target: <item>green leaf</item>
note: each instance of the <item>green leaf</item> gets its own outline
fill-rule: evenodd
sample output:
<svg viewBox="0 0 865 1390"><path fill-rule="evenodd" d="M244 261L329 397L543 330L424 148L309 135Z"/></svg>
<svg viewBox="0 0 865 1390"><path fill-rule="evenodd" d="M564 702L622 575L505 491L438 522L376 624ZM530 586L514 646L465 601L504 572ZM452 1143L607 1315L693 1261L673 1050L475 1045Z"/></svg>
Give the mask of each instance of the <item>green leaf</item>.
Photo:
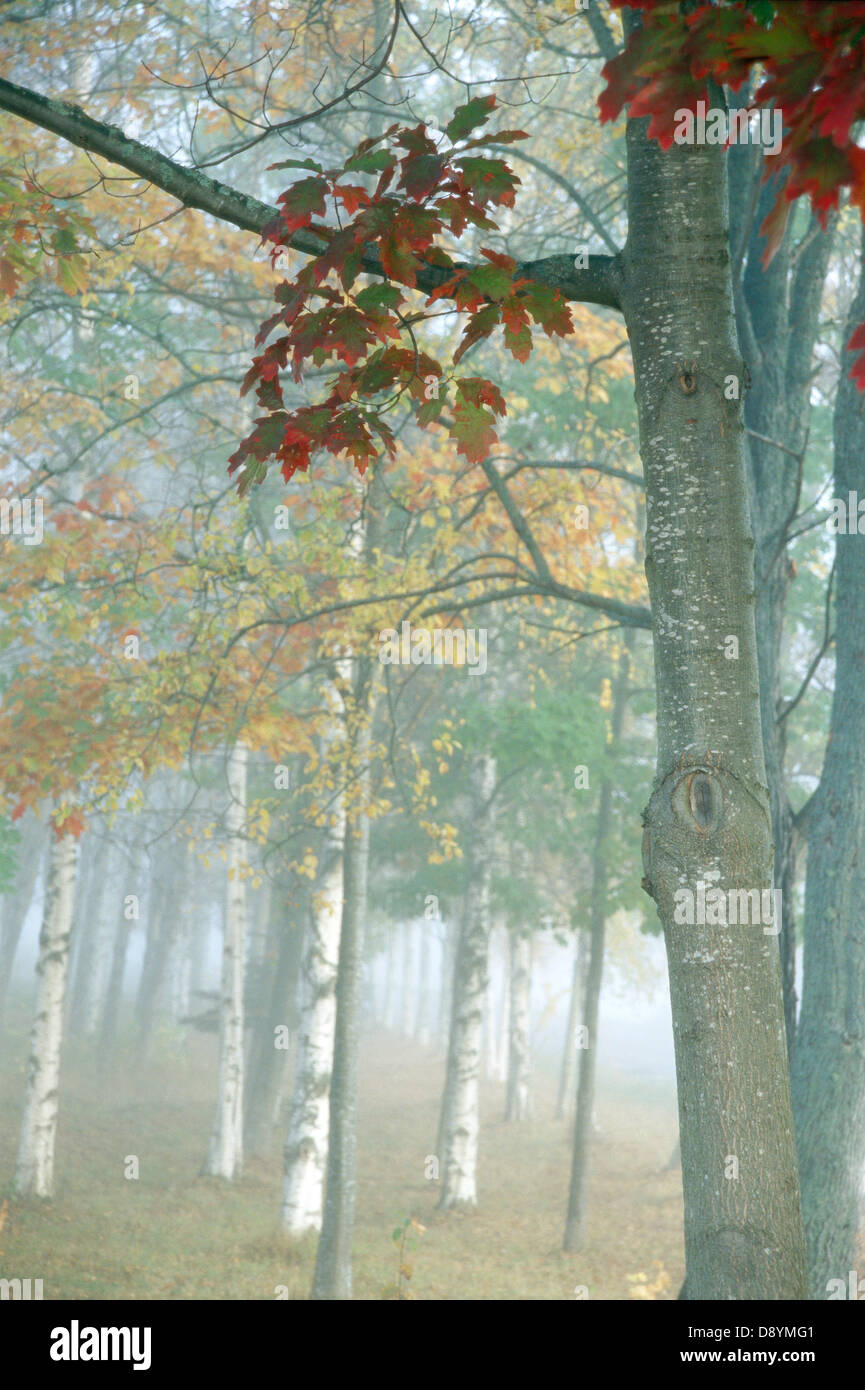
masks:
<svg viewBox="0 0 865 1390"><path fill-rule="evenodd" d="M396 308L403 300L403 295L395 285L383 283L368 286L358 292L354 299L358 308L365 312L373 313Z"/></svg>
<svg viewBox="0 0 865 1390"><path fill-rule="evenodd" d="M490 95L475 98L457 108L445 129L445 133L452 143L459 141L476 128L486 123L496 103L495 95Z"/></svg>
<svg viewBox="0 0 865 1390"><path fill-rule="evenodd" d="M315 161L309 158L303 159L290 159L272 164L266 167L271 170L279 170L287 168L300 168L309 169L319 174L323 173L323 168Z"/></svg>
<svg viewBox="0 0 865 1390"><path fill-rule="evenodd" d="M365 172L370 173L382 171L387 168L395 166L396 160L394 155L385 150L375 150L353 156L344 166L345 172Z"/></svg>
<svg viewBox="0 0 865 1390"><path fill-rule="evenodd" d="M506 269L491 265L479 267L471 272L467 278L469 282L478 288L482 294L493 300L500 300L509 294L512 284L512 276Z"/></svg>

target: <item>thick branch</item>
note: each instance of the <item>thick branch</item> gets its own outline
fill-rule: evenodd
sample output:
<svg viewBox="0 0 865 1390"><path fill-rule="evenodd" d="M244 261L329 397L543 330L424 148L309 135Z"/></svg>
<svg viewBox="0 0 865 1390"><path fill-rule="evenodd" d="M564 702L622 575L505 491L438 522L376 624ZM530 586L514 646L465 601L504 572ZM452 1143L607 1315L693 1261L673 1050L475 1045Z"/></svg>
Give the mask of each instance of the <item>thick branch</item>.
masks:
<svg viewBox="0 0 865 1390"><path fill-rule="evenodd" d="M279 216L279 210L200 172L184 166L126 135L122 130L89 117L79 106L43 95L0 78L0 108L57 135L77 147L104 158L151 182L187 207L205 211L220 220L260 235L266 225ZM619 307L619 281L618 258L592 255L590 268L576 270L572 256L555 256L518 265L518 274L555 288L569 300ZM325 242L308 229L300 229L290 238L290 246L303 254L316 255L325 249ZM439 267L425 266L417 276L418 289L430 293L441 285L452 273ZM365 272L384 276L376 250L371 247L364 254L362 264Z"/></svg>

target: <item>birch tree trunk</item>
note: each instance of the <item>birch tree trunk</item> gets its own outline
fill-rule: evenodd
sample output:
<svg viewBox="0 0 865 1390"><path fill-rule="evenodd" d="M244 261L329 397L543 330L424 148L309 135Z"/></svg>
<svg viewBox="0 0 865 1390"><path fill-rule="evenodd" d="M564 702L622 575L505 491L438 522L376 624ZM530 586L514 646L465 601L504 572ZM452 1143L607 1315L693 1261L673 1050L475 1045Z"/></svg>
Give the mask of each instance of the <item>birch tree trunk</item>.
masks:
<svg viewBox="0 0 865 1390"><path fill-rule="evenodd" d="M521 1122L530 1117L530 1081L531 1063L530 1040L532 956L532 939L530 935L513 930L510 934L510 989L508 1039L508 1064L505 1120Z"/></svg>
<svg viewBox="0 0 865 1390"><path fill-rule="evenodd" d="M445 1090L442 1141L442 1187L438 1207L444 1210L477 1203L476 1171L479 1124L478 1094L483 1006L487 980L492 847L494 827L495 759L487 752L474 757L471 768L471 827L468 861L468 881L455 965L452 1034Z"/></svg>
<svg viewBox="0 0 865 1390"><path fill-rule="evenodd" d="M344 795L340 795L323 860L325 867L307 921L301 959L299 985L299 1030L292 1101L284 1154L284 1172L281 1229L293 1237L321 1229L329 1131L330 1096L336 1011L336 986L344 887L344 850L346 817Z"/></svg>
<svg viewBox="0 0 865 1390"><path fill-rule="evenodd" d="M632 347L647 499L646 569L652 605L659 741L655 786L644 816L644 885L656 903L666 938L677 1066L684 1193L687 1295L691 1299L796 1299L805 1293L804 1247L793 1131L778 943L761 922L735 926L676 922L677 890L695 893L710 873L720 894L772 891L771 817L762 748L754 616L753 540L748 513L741 398L745 374L734 333L724 150L714 145L675 146L666 152L646 139L646 120L628 121L629 235L622 257L622 301ZM713 91L713 106L723 107L723 92Z"/></svg>
<svg viewBox="0 0 865 1390"><path fill-rule="evenodd" d="M246 858L244 830L246 820L247 748L237 741L229 754L227 776L230 801L226 819L228 835L228 880L226 898L219 1041L219 1065L216 1112L209 1150L204 1169L205 1174L231 1181L240 1176L243 1160L244 1004L244 979L246 919L246 891L242 873Z"/></svg>
<svg viewBox="0 0 865 1390"><path fill-rule="evenodd" d="M861 1182L865 1160L865 937L862 918L865 901L865 793L861 765L865 726L865 535L839 533L836 539L836 666L829 738L809 826L805 912L803 994L793 1061L793 1090L811 1296L826 1300L830 1279L846 1281L855 1264L856 1237L862 1216ZM865 422L862 400L848 374L854 354L842 354L834 421L834 495L847 503L850 496L865 499ZM865 314L865 236L863 232L859 285L842 339L845 343Z"/></svg>
<svg viewBox="0 0 865 1390"><path fill-rule="evenodd" d="M337 1014L334 1038L334 1061L331 1085L331 1125L327 1159L324 1213L311 1295L311 1299L350 1300L352 1296L352 1247L356 1190L356 1143L357 1075L360 1025L363 948L367 901L370 820L361 813L358 825L346 827L344 899L339 945L339 961L337 977ZM367 756L369 727L359 733L356 750L362 766ZM368 783L368 773L362 772L359 778L363 796ZM362 689L365 676L360 675L357 683Z"/></svg>
<svg viewBox="0 0 865 1390"><path fill-rule="evenodd" d="M54 1160L62 1038L74 896L77 846L74 836L65 834L53 839L49 853L49 868L37 966L37 988L27 1073L24 1113L13 1188L17 1195L50 1198L53 1194Z"/></svg>

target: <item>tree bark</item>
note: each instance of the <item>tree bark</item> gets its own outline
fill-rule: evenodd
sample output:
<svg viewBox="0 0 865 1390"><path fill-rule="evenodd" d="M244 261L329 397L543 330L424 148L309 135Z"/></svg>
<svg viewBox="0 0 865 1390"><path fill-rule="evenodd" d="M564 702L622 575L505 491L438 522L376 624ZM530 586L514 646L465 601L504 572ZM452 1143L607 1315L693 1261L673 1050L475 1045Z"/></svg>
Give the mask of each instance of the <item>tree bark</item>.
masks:
<svg viewBox="0 0 865 1390"><path fill-rule="evenodd" d="M478 1098L483 1006L487 980L492 846L494 827L495 760L489 752L474 756L471 766L471 825L468 860L468 879L454 973L454 1001L451 1043L446 1080L442 1142L442 1187L438 1205L441 1210L477 1204L476 1172L479 1125Z"/></svg>
<svg viewBox="0 0 865 1390"><path fill-rule="evenodd" d="M75 838L68 833L54 838L49 851L49 870L37 966L37 990L28 1064L24 1112L13 1189L17 1195L49 1198L53 1195L55 1146L62 1037L74 895L77 847Z"/></svg>
<svg viewBox="0 0 865 1390"><path fill-rule="evenodd" d="M100 1029L99 1050L100 1066L106 1066L115 1046L118 1018L123 996L123 989L129 940L135 922L139 920L138 909L140 857L136 852L127 867L122 880L122 908L117 918L111 966L105 997ZM127 902L128 898L134 898L135 902Z"/></svg>
<svg viewBox="0 0 865 1390"><path fill-rule="evenodd" d="M587 1032L587 1046L581 1049L577 1093L569 1200L563 1246L566 1252L582 1251L586 1240L589 1152L593 1122L598 1043L598 1022L604 958L608 879L608 844L613 818L613 783L611 770L607 766L601 780L593 857L589 927L590 939L588 972L586 981L584 1022ZM619 747L623 733L629 682L629 652L622 653L615 679L610 725L611 741L604 752L608 760Z"/></svg>
<svg viewBox="0 0 865 1390"><path fill-rule="evenodd" d="M247 748L237 741L229 754L227 776L230 801L226 819L228 835L228 880L226 896L222 983L220 1013L218 1089L216 1111L208 1155L204 1167L205 1174L230 1181L240 1176L243 1162L244 1005L244 985L246 910L245 882L242 876L246 855L244 833L246 818L247 771Z"/></svg>
<svg viewBox="0 0 865 1390"><path fill-rule="evenodd" d="M508 1066L505 1121L523 1122L530 1117L530 1083L531 1063L530 1040L532 956L532 936L514 930L510 934L510 992L508 1036Z"/></svg>
<svg viewBox="0 0 865 1390"><path fill-rule="evenodd" d="M554 1119L563 1120L569 1112L575 1092L574 1081L577 1035L577 1028L583 1017L590 951L588 942L582 932L576 931L575 936L572 980L564 1047Z"/></svg>
<svg viewBox="0 0 865 1390"><path fill-rule="evenodd" d="M810 820L805 906L803 995L792 1072L797 1144L799 1157L811 1297L826 1300L829 1279L846 1280L855 1263L856 1235L861 1216L861 1185L865 1154L865 931L862 912L865 901L865 789L860 768L865 734L865 534L838 534L836 541L836 668L828 746ZM847 502L850 493L865 499L865 422L862 400L848 374L854 354L843 352L834 420L834 496ZM844 343L865 316L865 233L859 282L843 337Z"/></svg>
<svg viewBox="0 0 865 1390"><path fill-rule="evenodd" d="M656 783L644 817L644 885L657 904L667 946L679 1094L688 1297L692 1299L796 1299L805 1293L804 1244L793 1134L779 952L763 925L682 924L674 921L677 889L698 893L710 872L720 892L772 890L771 816L762 747L754 617L753 540L748 513L741 401L724 395L731 382L745 383L734 331L724 151L714 146L675 146L665 153L646 137L646 120L628 122L629 236L623 256L625 313L633 354L647 501L646 571L652 603L659 740ZM730 635L738 639L738 659L724 659Z"/></svg>
<svg viewBox="0 0 865 1390"><path fill-rule="evenodd" d="M312 1300L350 1300L352 1296L352 1251L356 1190L356 1130L358 1057L361 1011L363 949L368 893L369 820L361 809L356 825L346 825L344 864L344 900L339 941L333 1067L330 1092L331 1122L327 1161L324 1210L311 1295ZM368 757L370 728L364 723L355 737L355 752L360 767L361 801L368 786L368 772L364 766ZM353 686L362 703L371 698L369 662L359 662Z"/></svg>
<svg viewBox="0 0 865 1390"><path fill-rule="evenodd" d="M284 1154L284 1173L281 1221L283 1231L293 1236L321 1229L329 1131L330 1097L336 1013L336 987L344 887L345 802L341 795L323 859L325 868L308 917L302 952L299 987L299 1031L292 1102Z"/></svg>
<svg viewBox="0 0 865 1390"><path fill-rule="evenodd" d="M249 1152L262 1153L266 1151L272 1128L278 1121L279 1104L284 1085L288 1049L276 1046L277 1028L297 1029L295 1000L298 984L301 937L294 920L288 921L284 893L275 885L269 895L270 926L265 961L271 980L270 994L265 1014L255 1030L256 1044L251 1053L250 1080L247 1099L246 1144Z"/></svg>

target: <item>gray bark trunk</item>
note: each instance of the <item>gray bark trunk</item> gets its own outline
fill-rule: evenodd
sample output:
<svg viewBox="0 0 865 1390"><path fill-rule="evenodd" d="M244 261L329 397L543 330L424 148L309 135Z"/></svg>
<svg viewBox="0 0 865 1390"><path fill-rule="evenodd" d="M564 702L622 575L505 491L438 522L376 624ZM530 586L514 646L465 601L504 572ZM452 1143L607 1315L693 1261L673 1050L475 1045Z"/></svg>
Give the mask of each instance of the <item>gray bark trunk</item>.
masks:
<svg viewBox="0 0 865 1390"><path fill-rule="evenodd" d="M741 401L726 394L731 382L745 383L733 322L724 150L716 146L673 146L667 153L646 139L646 121L628 121L629 238L623 256L623 303L633 354L647 501L646 569L652 605L659 738L657 776L644 819L644 885L656 903L666 938L679 1094L688 1297L692 1299L795 1299L805 1295L804 1244L793 1133L779 950L762 920L736 925L675 921L678 889L697 895L711 873L717 889L763 893L772 889L771 813L762 748L754 613L753 540L748 513ZM724 659L729 636L738 638L738 659ZM713 105L723 105L723 93L713 91Z"/></svg>
<svg viewBox="0 0 865 1390"><path fill-rule="evenodd" d="M810 820L805 908L803 994L793 1066L793 1088L811 1296L826 1300L829 1279L846 1281L855 1264L856 1235L861 1217L861 1185L865 1155L865 933L862 926L865 895L865 791L861 771L862 750L865 745L865 534L838 534L836 542L836 670L829 737L822 774ZM848 375L853 354L843 353L834 422L834 496L846 500L851 492L865 499L865 418L862 398ZM844 334L844 342L865 316L865 254L863 250L858 290Z"/></svg>
<svg viewBox="0 0 865 1390"><path fill-rule="evenodd" d="M567 1252L583 1250L586 1237L589 1149L593 1125L598 1039L598 1022L604 958L608 875L608 841L612 825L613 805L613 786L611 774L607 769L601 779L592 866L589 963L586 982L584 1024L587 1031L587 1046L581 1049L578 1081L569 1200L563 1247ZM618 748L623 733L629 681L629 652L624 652L615 680L610 726L612 741L608 748L608 755Z"/></svg>
<svg viewBox="0 0 865 1390"><path fill-rule="evenodd" d="M585 934L577 930L575 934L572 981L565 1035L565 1040L554 1119L561 1120L570 1112L575 1093L574 1081L576 1058L577 1028L583 1017L590 954L589 943Z"/></svg>

